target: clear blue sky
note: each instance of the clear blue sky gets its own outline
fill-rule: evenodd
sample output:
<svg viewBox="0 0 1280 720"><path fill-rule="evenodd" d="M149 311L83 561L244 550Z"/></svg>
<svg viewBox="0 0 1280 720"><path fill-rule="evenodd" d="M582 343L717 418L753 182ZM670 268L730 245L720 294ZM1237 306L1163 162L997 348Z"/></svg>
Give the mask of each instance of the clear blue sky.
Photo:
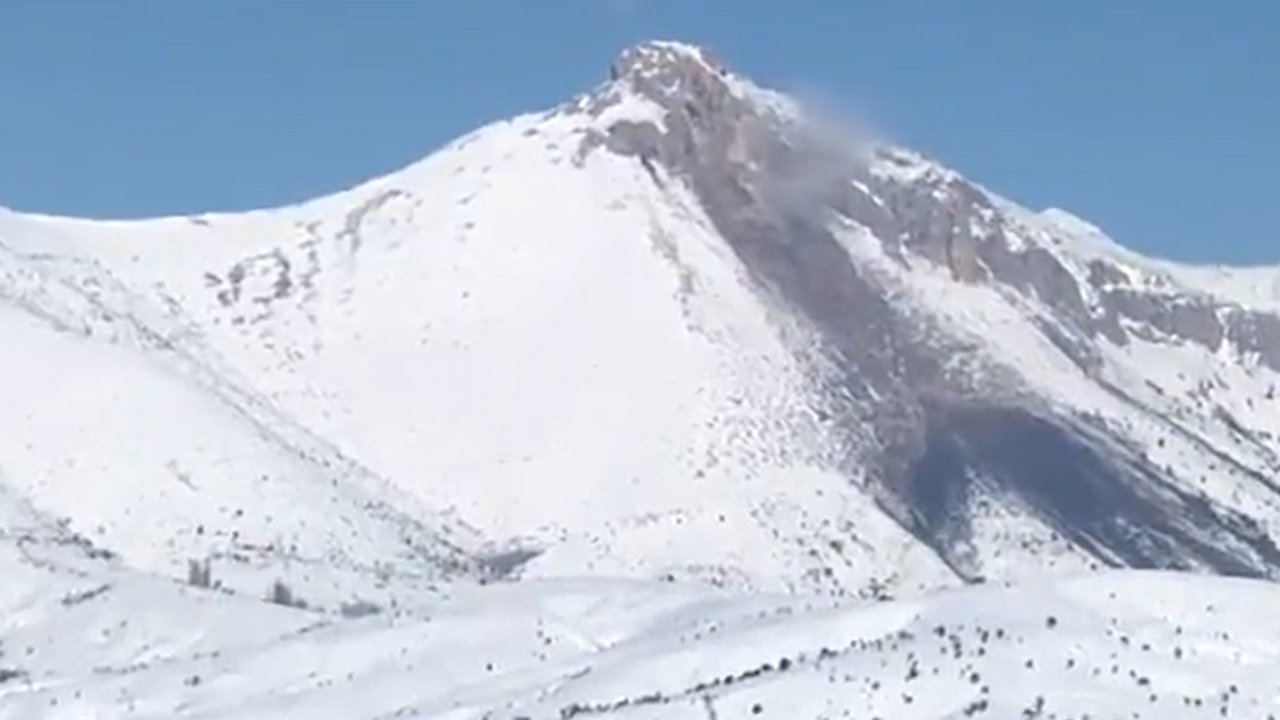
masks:
<svg viewBox="0 0 1280 720"><path fill-rule="evenodd" d="M122 217L270 206L333 191L416 160L447 140L492 119L553 104L600 81L617 49L641 39L663 37L707 44L738 70L781 88L814 86L865 114L896 138L944 160L998 191L1033 206L1060 205L1098 223L1128 245L1178 258L1238 262L1280 261L1280 0L1097 0L883 0L205 0L0 0L0 206L66 214Z"/></svg>

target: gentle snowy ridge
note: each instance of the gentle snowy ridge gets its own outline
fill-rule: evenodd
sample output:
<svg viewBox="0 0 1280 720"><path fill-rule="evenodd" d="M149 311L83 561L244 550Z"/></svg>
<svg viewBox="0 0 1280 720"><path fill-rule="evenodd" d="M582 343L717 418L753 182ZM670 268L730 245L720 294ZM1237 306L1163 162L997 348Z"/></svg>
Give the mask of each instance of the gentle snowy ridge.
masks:
<svg viewBox="0 0 1280 720"><path fill-rule="evenodd" d="M527 582L461 592L416 614L386 613L343 620L120 574L44 586L74 588L7 605L3 669L10 675L0 687L0 718L161 717L238 718L447 718L686 717L892 717L910 720L1025 717L1264 718L1277 709L1280 630L1270 611L1280 597L1273 586L1258 583L1133 573L1015 587L967 589L923 601L862 604L816 598L772 596L743 597L696 588L600 581Z"/></svg>

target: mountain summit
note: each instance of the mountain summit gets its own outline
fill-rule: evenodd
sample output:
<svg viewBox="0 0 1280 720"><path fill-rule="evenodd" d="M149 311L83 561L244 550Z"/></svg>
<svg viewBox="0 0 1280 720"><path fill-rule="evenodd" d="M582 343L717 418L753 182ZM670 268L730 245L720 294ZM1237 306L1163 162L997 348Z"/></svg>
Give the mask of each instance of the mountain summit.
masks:
<svg viewBox="0 0 1280 720"><path fill-rule="evenodd" d="M782 113L756 89L703 59L699 51L658 45L624 52L641 71L616 74L632 91L662 107L661 122L621 120L606 127L600 146L662 168L692 191L755 287L819 340L819 355L830 367L819 402L836 404L822 432L838 437L836 446L863 448L844 461L866 474L878 504L967 578L983 576L983 550L973 541L984 511L993 507L1043 526L1046 536L1095 563L1206 568L1222 572L1272 574L1278 557L1269 524L1275 500L1275 371L1280 369L1280 330L1275 269L1205 271L1154 261L1123 251L1095 228L1058 210L1034 214L909 151L882 144L863 154L831 143L831 134L795 113ZM1178 369L1157 370L1149 361L1155 355L1182 356ZM1234 447L1243 442L1254 457L1246 461ZM1223 481L1232 488L1223 497L1212 488ZM1044 549L1045 537L1019 543Z"/></svg>
<svg viewBox="0 0 1280 720"><path fill-rule="evenodd" d="M400 599L452 580L593 575L691 579L723 586L864 595L1093 567L1173 568L1273 578L1280 570L1280 412L1280 270L1186 267L1133 254L1063 210L1029 211L912 150L840 132L783 95L754 86L700 48L654 41L621 52L602 85L554 109L486 126L406 169L325 198L275 211L103 223L7 213L0 217L0 358L17 389L0 410L4 489L40 516L147 572L182 577L192 562L210 562L226 587L248 591L279 575L320 605L347 602L374 577L380 594Z"/></svg>

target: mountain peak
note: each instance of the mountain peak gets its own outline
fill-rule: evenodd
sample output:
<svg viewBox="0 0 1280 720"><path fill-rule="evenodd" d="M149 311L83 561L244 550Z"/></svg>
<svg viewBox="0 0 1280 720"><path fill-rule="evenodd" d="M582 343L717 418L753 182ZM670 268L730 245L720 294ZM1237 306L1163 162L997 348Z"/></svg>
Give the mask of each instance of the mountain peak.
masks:
<svg viewBox="0 0 1280 720"><path fill-rule="evenodd" d="M729 73L710 51L693 45L666 41L650 41L627 48L620 53L610 67L611 86L620 86L670 111L679 108L690 108L705 113L714 112L729 93Z"/></svg>
<svg viewBox="0 0 1280 720"><path fill-rule="evenodd" d="M624 49L613 62L610 69L611 79L638 78L645 79L676 74L698 73L718 76L726 74L722 64L707 48L679 42L654 40L644 42Z"/></svg>

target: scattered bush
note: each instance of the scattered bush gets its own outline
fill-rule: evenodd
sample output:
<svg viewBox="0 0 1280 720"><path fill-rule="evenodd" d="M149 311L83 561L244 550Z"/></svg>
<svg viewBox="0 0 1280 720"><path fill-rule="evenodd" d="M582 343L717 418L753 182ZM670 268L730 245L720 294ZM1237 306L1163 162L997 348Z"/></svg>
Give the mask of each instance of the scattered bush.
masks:
<svg viewBox="0 0 1280 720"><path fill-rule="evenodd" d="M267 599L274 604L290 607L301 608L307 608L306 602L294 595L292 589L285 583L282 580L278 579L273 582Z"/></svg>
<svg viewBox="0 0 1280 720"><path fill-rule="evenodd" d="M188 563L187 581L189 585L199 588L207 589L212 586L212 578L210 561L208 559L202 560L190 559Z"/></svg>
<svg viewBox="0 0 1280 720"><path fill-rule="evenodd" d="M358 599L354 601L342 604L340 611L341 615L345 618L352 619L374 615L380 613L382 609L378 604L368 601Z"/></svg>

